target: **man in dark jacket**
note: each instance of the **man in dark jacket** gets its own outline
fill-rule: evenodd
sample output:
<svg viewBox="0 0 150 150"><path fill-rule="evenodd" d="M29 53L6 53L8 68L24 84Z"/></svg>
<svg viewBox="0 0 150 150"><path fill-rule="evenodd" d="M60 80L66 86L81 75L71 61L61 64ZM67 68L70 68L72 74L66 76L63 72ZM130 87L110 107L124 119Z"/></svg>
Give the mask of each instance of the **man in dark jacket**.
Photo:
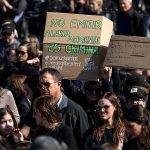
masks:
<svg viewBox="0 0 150 150"><path fill-rule="evenodd" d="M65 124L69 126L73 129L74 134L78 144L79 147L80 145L81 139L86 130L89 128L88 119L88 118L82 107L77 104L71 100L62 92L61 83L62 77L60 73L55 69L51 68L44 68L40 73L40 81L39 86L40 90L43 95L47 94L53 96L55 99L57 103L58 107L63 119L64 124Z"/></svg>
<svg viewBox="0 0 150 150"><path fill-rule="evenodd" d="M123 35L138 36L142 36L144 35L143 28L143 20L141 15L137 12L133 6L132 0L119 0L120 6L120 10L121 10L118 15L117 20L117 25L116 34L119 35Z"/></svg>

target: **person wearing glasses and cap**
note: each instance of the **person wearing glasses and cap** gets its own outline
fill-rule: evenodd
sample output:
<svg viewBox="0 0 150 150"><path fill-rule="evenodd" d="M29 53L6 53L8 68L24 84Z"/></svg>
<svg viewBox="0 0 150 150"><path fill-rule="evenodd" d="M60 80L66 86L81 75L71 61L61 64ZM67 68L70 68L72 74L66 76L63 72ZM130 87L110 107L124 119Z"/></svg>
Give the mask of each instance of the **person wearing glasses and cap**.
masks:
<svg viewBox="0 0 150 150"><path fill-rule="evenodd" d="M125 85L124 91L126 99L126 108L128 108L134 105L139 105L139 104L146 108L147 106L148 99L150 86L146 79L147 78L143 75L135 74L131 74L133 75L128 76L126 80Z"/></svg>
<svg viewBox="0 0 150 150"><path fill-rule="evenodd" d="M126 101L127 103L126 107L128 108L133 106L134 105L142 105L145 109L146 107L146 106L148 99L149 90L146 89L142 87L134 86L130 88L129 87L129 92L127 94L126 99L127 97Z"/></svg>
<svg viewBox="0 0 150 150"><path fill-rule="evenodd" d="M6 57L6 49L11 45L15 45L17 48L20 44L20 42L16 37L15 28L15 24L11 21L7 21L3 23L1 27L1 36L2 38L0 40L0 66L3 67L7 60Z"/></svg>
<svg viewBox="0 0 150 150"><path fill-rule="evenodd" d="M100 149L101 145L105 143L113 143L118 145L119 150L121 150L123 145L125 128L122 120L123 118L123 113L119 99L114 92L106 92L102 98L100 99L99 100L97 105L95 105L97 112L99 116L99 122L96 123L85 133L83 141L83 150Z"/></svg>

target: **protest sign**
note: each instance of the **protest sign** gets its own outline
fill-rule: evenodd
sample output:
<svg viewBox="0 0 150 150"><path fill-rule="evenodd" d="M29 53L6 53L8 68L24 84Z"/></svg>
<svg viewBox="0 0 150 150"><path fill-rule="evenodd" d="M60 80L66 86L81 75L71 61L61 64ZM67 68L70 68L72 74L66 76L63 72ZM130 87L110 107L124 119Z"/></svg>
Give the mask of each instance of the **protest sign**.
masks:
<svg viewBox="0 0 150 150"><path fill-rule="evenodd" d="M115 35L113 36L112 37L108 49L104 63L105 66L115 66L120 67L135 68L146 69L150 69L150 38L145 37L127 36Z"/></svg>
<svg viewBox="0 0 150 150"><path fill-rule="evenodd" d="M103 63L106 53L106 48L108 47L111 36L112 35L113 25L112 21L102 16L82 15L72 14L58 13L48 12L47 16L45 28L43 44L44 48L43 61L42 68L51 67L55 68L61 72L64 78L73 79L94 80L98 78L100 69L100 65Z"/></svg>

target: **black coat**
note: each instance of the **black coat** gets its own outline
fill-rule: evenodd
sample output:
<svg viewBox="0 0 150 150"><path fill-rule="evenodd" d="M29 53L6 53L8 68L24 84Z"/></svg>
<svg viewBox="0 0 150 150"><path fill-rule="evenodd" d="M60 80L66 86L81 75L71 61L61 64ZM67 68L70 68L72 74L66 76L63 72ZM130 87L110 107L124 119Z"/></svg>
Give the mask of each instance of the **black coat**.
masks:
<svg viewBox="0 0 150 150"><path fill-rule="evenodd" d="M68 126L64 125L60 125L60 126L55 129L56 130L51 130L50 128L40 127L39 127L34 130L32 135L31 138L33 140L37 137L42 135L51 136L56 139L60 142L63 142L67 144L71 150L78 150L75 140L73 133L73 131Z"/></svg>
<svg viewBox="0 0 150 150"><path fill-rule="evenodd" d="M21 62L18 62L17 64L18 70L19 68L18 73L21 74L28 76L27 77L37 74L39 74L39 66L29 64L25 61Z"/></svg>
<svg viewBox="0 0 150 150"><path fill-rule="evenodd" d="M62 117L64 124L65 124L72 128L78 145L80 145L83 134L86 132L89 127L88 118L85 112L82 107L71 100L65 95L63 93L63 96L61 102L59 106L59 110L62 116Z"/></svg>
<svg viewBox="0 0 150 150"><path fill-rule="evenodd" d="M22 127L25 122L27 116L30 111L31 107L31 103L29 99L24 95L22 95L16 98L15 99L17 107L19 112L20 118L20 127Z"/></svg>
<svg viewBox="0 0 150 150"><path fill-rule="evenodd" d="M85 134L83 138L82 150L99 150L102 144L107 143L114 143L113 140L113 134L115 129L114 128L110 129L105 129L104 135L102 137L101 141L99 142L93 137L93 133L96 128L98 128L98 124L93 125L90 129L89 127L89 129Z"/></svg>
<svg viewBox="0 0 150 150"><path fill-rule="evenodd" d="M124 150L149 150L149 148L147 148L143 145L139 144L137 139L136 138L131 140L130 140L125 143L124 142L123 149ZM150 147L150 146L149 145L149 147Z"/></svg>
<svg viewBox="0 0 150 150"><path fill-rule="evenodd" d="M122 11L118 13L117 21L116 24L117 22L117 27L116 34L119 35L123 35L138 36L144 36L144 32L143 21L141 14L140 14L133 8L128 11L129 12L124 12Z"/></svg>

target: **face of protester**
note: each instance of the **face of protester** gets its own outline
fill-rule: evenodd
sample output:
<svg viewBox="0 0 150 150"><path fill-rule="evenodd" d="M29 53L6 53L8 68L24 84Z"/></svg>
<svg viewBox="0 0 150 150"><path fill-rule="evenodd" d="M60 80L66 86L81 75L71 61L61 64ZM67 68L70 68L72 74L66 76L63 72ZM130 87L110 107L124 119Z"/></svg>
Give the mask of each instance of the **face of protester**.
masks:
<svg viewBox="0 0 150 150"><path fill-rule="evenodd" d="M61 95L61 82L59 81L54 80L53 76L47 72L43 74L40 76L40 78L39 87L42 95L51 95L54 99L59 100L59 99Z"/></svg>
<svg viewBox="0 0 150 150"><path fill-rule="evenodd" d="M17 52L18 58L19 63L20 62L25 61L28 59L28 54L27 47L25 46L20 46Z"/></svg>
<svg viewBox="0 0 150 150"><path fill-rule="evenodd" d="M14 127L14 123L12 118L10 114L9 115L8 113L4 115L0 121L0 134L6 137L7 136L11 133Z"/></svg>
<svg viewBox="0 0 150 150"><path fill-rule="evenodd" d="M132 6L132 3L128 0L121 0L119 1L120 3L120 7L122 11L126 12L130 10Z"/></svg>
<svg viewBox="0 0 150 150"><path fill-rule="evenodd" d="M142 129L142 125L135 122L129 121L126 120L125 123L127 135L130 139L137 138L141 133Z"/></svg>
<svg viewBox="0 0 150 150"><path fill-rule="evenodd" d="M116 109L114 105L107 99L105 98L103 98L99 100L97 109L100 119L106 121L112 121L113 119L114 113Z"/></svg>
<svg viewBox="0 0 150 150"><path fill-rule="evenodd" d="M145 109L146 105L146 101L144 99L140 98L132 97L133 98L129 98L127 102L127 107L129 108L133 106L134 105L140 105L144 107Z"/></svg>
<svg viewBox="0 0 150 150"><path fill-rule="evenodd" d="M91 12L93 12L93 13L98 11L100 8L99 9L99 4L96 2L98 1L92 0L89 2L89 7Z"/></svg>
<svg viewBox="0 0 150 150"><path fill-rule="evenodd" d="M9 50L9 52L7 56L8 61L13 62L15 62L13 63L17 62L16 50Z"/></svg>
<svg viewBox="0 0 150 150"><path fill-rule="evenodd" d="M95 103L93 104L97 103L97 102L99 99L101 95L101 91L100 87L95 87L94 85L90 85L90 86L86 88L85 93L87 100L89 103Z"/></svg>
<svg viewBox="0 0 150 150"><path fill-rule="evenodd" d="M2 33L2 36L5 41L9 44L11 44L13 41L15 37L15 33L11 32L13 33L9 33L6 32Z"/></svg>

